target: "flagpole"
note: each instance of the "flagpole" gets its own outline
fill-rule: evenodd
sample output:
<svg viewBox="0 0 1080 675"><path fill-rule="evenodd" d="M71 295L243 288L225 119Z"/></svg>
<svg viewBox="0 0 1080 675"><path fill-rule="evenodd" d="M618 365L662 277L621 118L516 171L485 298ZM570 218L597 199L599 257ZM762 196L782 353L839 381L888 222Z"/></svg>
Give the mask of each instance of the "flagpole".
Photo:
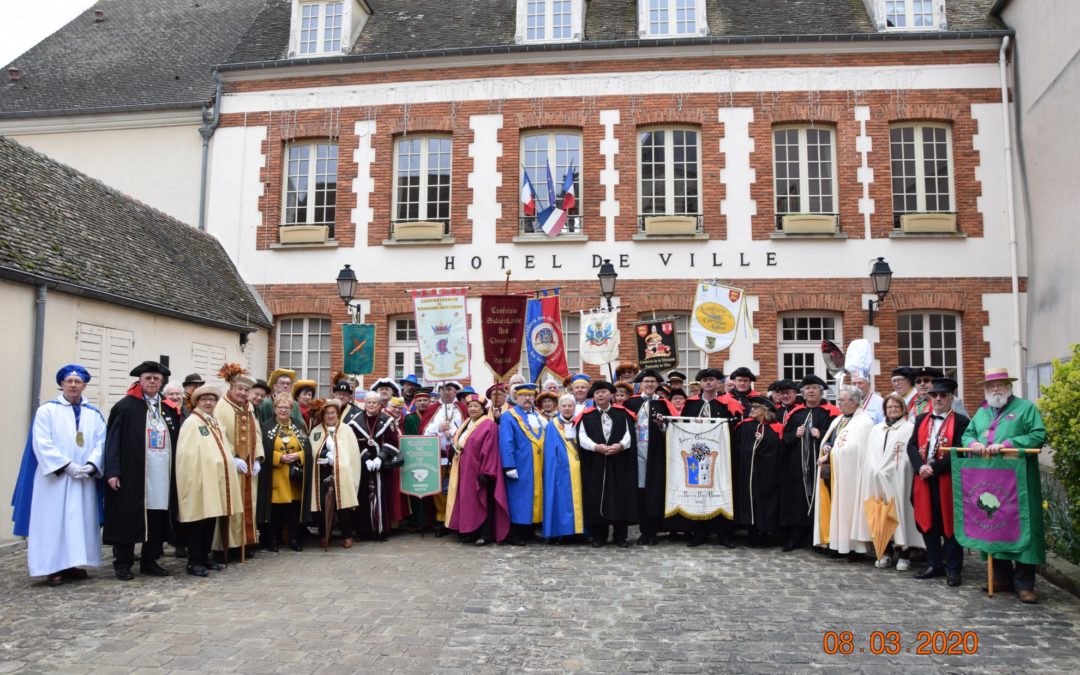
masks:
<svg viewBox="0 0 1080 675"><path fill-rule="evenodd" d="M504 295L508 295L508 290L509 282L512 270L508 268L505 273L506 278L504 288Z"/></svg>
<svg viewBox="0 0 1080 675"><path fill-rule="evenodd" d="M1037 448L1029 448L1029 449L1005 447L1000 450L1000 454L1040 454L1042 450ZM980 452L971 448L959 447L952 447L948 448L942 448L943 451L951 451L955 450L959 453L973 453Z"/></svg>

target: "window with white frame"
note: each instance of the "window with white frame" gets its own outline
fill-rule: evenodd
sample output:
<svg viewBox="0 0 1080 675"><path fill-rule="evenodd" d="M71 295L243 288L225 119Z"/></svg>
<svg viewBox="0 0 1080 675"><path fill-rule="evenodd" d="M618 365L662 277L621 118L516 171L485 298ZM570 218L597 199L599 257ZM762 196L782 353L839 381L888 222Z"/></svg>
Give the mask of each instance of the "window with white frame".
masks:
<svg viewBox="0 0 1080 675"><path fill-rule="evenodd" d="M451 184L452 144L450 136L417 136L409 135L400 137L395 145L395 173L393 213L395 222L413 222L417 221L442 222L445 227L445 233L449 235L450 219L450 190Z"/></svg>
<svg viewBox="0 0 1080 675"><path fill-rule="evenodd" d="M778 340L779 371L781 379L791 379L798 382L808 375L816 375L825 380L831 389L835 387L835 380L827 369L821 349L822 341L829 340L839 345L843 345L841 332L842 323L841 316L814 312L799 312L782 315L779 319Z"/></svg>
<svg viewBox="0 0 1080 675"><path fill-rule="evenodd" d="M579 17L582 13L581 0L518 0L519 40L529 42L552 41L566 41L575 39L575 35L580 35L580 21Z"/></svg>
<svg viewBox="0 0 1080 675"><path fill-rule="evenodd" d="M893 209L895 214L937 212L948 213L954 210L952 179L951 127L941 124L918 123L914 124L894 125L890 130Z"/></svg>
<svg viewBox="0 0 1080 675"><path fill-rule="evenodd" d="M299 379L314 380L318 385L317 396L326 391L323 387L329 385L330 375L330 320L318 317L291 317L278 320L277 333L277 367L295 370Z"/></svg>
<svg viewBox="0 0 1080 675"><path fill-rule="evenodd" d="M521 152L523 169L534 188L538 202L537 211L551 203L547 178L548 165L553 172L552 182L556 192L556 204L562 207L564 194L562 188L567 172L573 167L574 206L569 210L563 233L581 233L581 208L582 194L580 180L582 155L581 150L582 144L580 131L552 130L523 134ZM520 233L525 234L542 233L535 216L527 216L522 209L520 216Z"/></svg>
<svg viewBox="0 0 1080 675"><path fill-rule="evenodd" d="M960 318L957 314L940 312L904 312L897 316L897 335L898 365L915 368L926 366L940 369L948 376L962 383L960 344Z"/></svg>
<svg viewBox="0 0 1080 675"><path fill-rule="evenodd" d="M301 55L311 55L340 53L342 49L344 1L330 1L328 2L299 2L298 13L299 25L297 45L297 52Z"/></svg>
<svg viewBox="0 0 1080 675"><path fill-rule="evenodd" d="M937 24L935 20L934 0L885 0L885 27L896 29L916 29L935 28Z"/></svg>
<svg viewBox="0 0 1080 675"><path fill-rule="evenodd" d="M336 201L338 146L336 142L317 141L292 143L285 147L286 164L285 171L283 225L327 225L331 227L330 236L332 237L336 211Z"/></svg>
<svg viewBox="0 0 1080 675"><path fill-rule="evenodd" d="M423 378L423 367L417 339L415 318L411 315L390 317L389 324L389 332L390 338L388 343L389 359L389 371L394 380L400 380L410 373L419 378Z"/></svg>
<svg viewBox="0 0 1080 675"><path fill-rule="evenodd" d="M812 126L792 126L774 128L773 138L776 214L810 213L815 214L833 214L837 212L837 183L835 179L835 134L831 128Z"/></svg>
<svg viewBox="0 0 1080 675"><path fill-rule="evenodd" d="M568 369L571 374L581 371L582 364L580 357L580 314L573 312L561 313L561 318L566 359ZM523 341L521 360L518 370L527 381L532 382L531 373L529 367L527 352L527 347Z"/></svg>
<svg viewBox="0 0 1080 675"><path fill-rule="evenodd" d="M639 133L639 191L639 214L644 216L653 215L679 215L696 216L701 214L700 196L701 192L700 173L700 135L697 130L678 128L643 129Z"/></svg>
<svg viewBox="0 0 1080 675"><path fill-rule="evenodd" d="M639 0L639 37L669 37L703 35L707 34L707 26L705 10L706 0Z"/></svg>

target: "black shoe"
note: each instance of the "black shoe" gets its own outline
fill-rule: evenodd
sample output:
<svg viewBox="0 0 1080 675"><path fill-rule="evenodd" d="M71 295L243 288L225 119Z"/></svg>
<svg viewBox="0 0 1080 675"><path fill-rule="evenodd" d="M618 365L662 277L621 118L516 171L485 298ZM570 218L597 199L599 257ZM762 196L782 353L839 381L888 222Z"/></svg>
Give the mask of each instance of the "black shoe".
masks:
<svg viewBox="0 0 1080 675"><path fill-rule="evenodd" d="M622 540L616 540L615 543L617 547L622 548L628 548L630 545L628 541L624 539Z"/></svg>
<svg viewBox="0 0 1080 675"><path fill-rule="evenodd" d="M188 557L188 552L187 547L183 546L176 546L175 548L174 557L181 559Z"/></svg>
<svg viewBox="0 0 1080 675"><path fill-rule="evenodd" d="M506 540L507 545L522 547L526 545L524 540L519 537L511 537Z"/></svg>
<svg viewBox="0 0 1080 675"><path fill-rule="evenodd" d="M434 535L437 538L441 538L447 536L448 531L444 524L438 523L435 528Z"/></svg>
<svg viewBox="0 0 1080 675"><path fill-rule="evenodd" d="M188 574L192 576L203 577L209 577L209 572L206 568L202 566L198 566L188 565L186 568Z"/></svg>
<svg viewBox="0 0 1080 675"><path fill-rule="evenodd" d="M170 576L169 571L155 562L151 562L140 565L140 573L143 574L156 577L165 577Z"/></svg>
<svg viewBox="0 0 1080 675"><path fill-rule="evenodd" d="M707 538L699 536L693 536L686 546L691 548L698 547L707 542Z"/></svg>
<svg viewBox="0 0 1080 675"><path fill-rule="evenodd" d="M947 586L952 587L959 587L962 583L961 574L958 572L954 573L948 573L946 581Z"/></svg>
<svg viewBox="0 0 1080 675"><path fill-rule="evenodd" d="M797 549L800 547L797 538L789 538L784 543L781 550L784 552L789 552Z"/></svg>
<svg viewBox="0 0 1080 675"><path fill-rule="evenodd" d="M607 540L605 539L594 538L591 544L593 548L599 548L605 546Z"/></svg>
<svg viewBox="0 0 1080 675"><path fill-rule="evenodd" d="M215 562L208 562L203 565L207 570L212 571L222 571L226 568L224 566Z"/></svg>
<svg viewBox="0 0 1080 675"><path fill-rule="evenodd" d="M267 544L264 549L269 552L275 553L279 553L279 546L276 542L272 544Z"/></svg>
<svg viewBox="0 0 1080 675"><path fill-rule="evenodd" d="M721 536L718 540L718 545L722 546L729 549L732 549L736 547L736 544L733 536L729 535L724 535L726 536Z"/></svg>
<svg viewBox="0 0 1080 675"><path fill-rule="evenodd" d="M134 575L130 567L115 567L115 573L118 580L125 581L129 581L134 579Z"/></svg>
<svg viewBox="0 0 1080 675"><path fill-rule="evenodd" d="M866 560L866 556L863 554L854 551L850 551L846 556L849 563L855 563L862 562Z"/></svg>
<svg viewBox="0 0 1080 675"><path fill-rule="evenodd" d="M479 547L487 546L489 542L486 538L481 537L476 539L473 543L474 546Z"/></svg>
<svg viewBox="0 0 1080 675"><path fill-rule="evenodd" d="M289 546L293 551L298 552L302 552L303 547L299 541L290 542Z"/></svg>
<svg viewBox="0 0 1080 675"><path fill-rule="evenodd" d="M928 567L922 572L914 574L913 578L922 580L939 577L946 576L946 572L944 570L932 567Z"/></svg>

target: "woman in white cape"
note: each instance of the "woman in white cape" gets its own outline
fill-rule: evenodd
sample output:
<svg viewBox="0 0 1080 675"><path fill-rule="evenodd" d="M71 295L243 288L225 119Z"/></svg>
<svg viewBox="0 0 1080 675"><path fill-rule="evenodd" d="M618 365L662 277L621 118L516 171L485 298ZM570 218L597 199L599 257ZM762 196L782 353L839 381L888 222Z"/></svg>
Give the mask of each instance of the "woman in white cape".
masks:
<svg viewBox="0 0 1080 675"><path fill-rule="evenodd" d="M840 555L848 555L851 561L858 561L867 550L864 543L850 538L857 508L861 511L862 505L857 503L868 437L873 425L872 419L861 409L862 393L857 387L846 385L839 388L837 402L842 414L834 419L822 440L818 469L818 492L815 498L814 513L814 546L827 547ZM828 477L826 488L825 473Z"/></svg>

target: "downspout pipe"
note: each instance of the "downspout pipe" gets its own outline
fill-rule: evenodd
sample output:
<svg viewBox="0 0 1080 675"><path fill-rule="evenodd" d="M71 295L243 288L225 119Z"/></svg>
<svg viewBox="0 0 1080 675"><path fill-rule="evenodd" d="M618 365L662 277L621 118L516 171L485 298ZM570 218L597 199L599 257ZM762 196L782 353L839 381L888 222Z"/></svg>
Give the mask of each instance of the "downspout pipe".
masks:
<svg viewBox="0 0 1080 675"><path fill-rule="evenodd" d="M1010 111L1008 83L1008 64L1007 53L1010 42L1010 36L1004 36L999 52L999 64L1004 142L1005 177L1006 197L1006 212L1009 229L1009 251L1011 267L1011 282L1013 321L1013 376L1018 378L1022 393L1026 379L1023 367L1023 347L1021 331L1021 314L1019 280L1019 260L1017 227L1014 200L1013 173L1013 148L1010 118Z"/></svg>
<svg viewBox="0 0 1080 675"><path fill-rule="evenodd" d="M203 123L198 131L202 139L202 150L200 180L199 207L198 229L206 232L206 199L208 172L208 164L209 142L219 124L220 116L220 105L223 93L223 85L219 72L215 69L212 74L215 84L215 94L213 100L203 105L202 110L202 117Z"/></svg>
<svg viewBox="0 0 1080 675"><path fill-rule="evenodd" d="M31 421L41 403L42 374L47 292L47 287L44 283L37 287L35 306L35 319L32 364L31 391L30 396L31 406L30 411Z"/></svg>

